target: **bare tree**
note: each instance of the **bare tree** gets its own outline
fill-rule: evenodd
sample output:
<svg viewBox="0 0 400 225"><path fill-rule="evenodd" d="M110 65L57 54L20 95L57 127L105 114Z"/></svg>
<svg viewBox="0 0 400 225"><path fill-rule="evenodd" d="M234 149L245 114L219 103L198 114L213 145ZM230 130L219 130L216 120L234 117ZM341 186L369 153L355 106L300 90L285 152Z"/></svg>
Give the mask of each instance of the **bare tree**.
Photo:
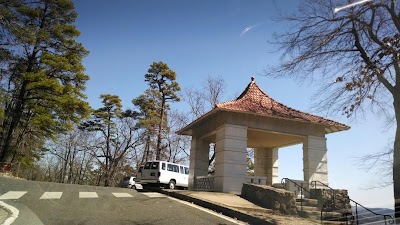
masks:
<svg viewBox="0 0 400 225"><path fill-rule="evenodd" d="M226 84L224 79L220 76L213 76L209 75L206 80L203 81L201 87L197 89L193 87L185 88L182 98L190 107L191 111L191 119L197 118L201 116L208 111L214 108L215 104L216 104L222 100L224 96L224 92L226 89Z"/></svg>
<svg viewBox="0 0 400 225"><path fill-rule="evenodd" d="M204 99L203 94L202 92L192 87L191 87L184 89L184 93L182 99L189 105L191 114L191 118L192 120L198 118L203 115L206 111L205 110L205 103Z"/></svg>
<svg viewBox="0 0 400 225"><path fill-rule="evenodd" d="M203 81L201 89L196 89L192 87L184 90L184 96L182 97L185 102L187 102L191 109L191 120L196 119L215 107L215 103L216 104L222 101L224 94L225 89L226 91L226 84L224 79L220 76L211 76L209 75L205 81ZM210 171L213 171L212 167L212 163L215 158L215 144L210 146L210 152L213 151L210 155L209 163Z"/></svg>
<svg viewBox="0 0 400 225"><path fill-rule="evenodd" d="M400 4L395 0L377 0L353 7L347 8L335 14L333 10L336 6L345 5L349 1L315 0L303 0L297 12L289 15L282 15L278 20L288 22L292 25L289 31L281 33L275 35L273 43L277 45L283 53L280 65L267 71L267 75L278 77L292 77L302 80L318 81L323 84L319 106L329 112L342 112L348 116L355 116L364 110L376 109L389 115L394 114L396 119L396 131L393 149L393 178L395 206L395 216L400 224L400 101L400 16L399 12Z"/></svg>
<svg viewBox="0 0 400 225"><path fill-rule="evenodd" d="M120 98L116 95L104 94L100 96L103 100L103 107L93 111L92 118L81 124L80 129L85 131L94 133L97 139L91 147L91 151L101 169L100 173L103 173L104 182L104 186L108 186L113 185L114 176L118 170L118 169L122 167L128 153L140 145L140 139L137 123L138 112L130 110L122 111L122 106ZM99 184L102 178L100 177L97 183Z"/></svg>
<svg viewBox="0 0 400 225"><path fill-rule="evenodd" d="M50 141L47 144L48 153L46 154L44 162L45 173L45 177L51 177L52 175L51 171L56 174L57 179L53 180L46 180L49 181L55 181L63 183L80 183L87 175L86 173L88 168L92 165L93 159L90 154L90 146L93 140L93 135L89 132L82 131L76 127L74 129L64 134L59 134L56 140ZM57 163L56 165L49 164L51 156L55 156Z"/></svg>
<svg viewBox="0 0 400 225"><path fill-rule="evenodd" d="M393 165L393 150L392 145L385 150L386 151L382 151L375 153L367 154L362 156L357 159L359 166L367 172L372 173L379 175L379 181L375 182L370 182L366 189L381 188L389 186L393 184L393 169L392 171Z"/></svg>
<svg viewBox="0 0 400 225"><path fill-rule="evenodd" d="M190 138L186 136L176 134L176 131L183 127L188 121L188 116L186 113L175 111L171 111L168 116L168 131L165 135L166 139L165 148L168 150L164 152L167 154L165 158L171 162L178 163L187 162L189 154L186 149L190 148Z"/></svg>
<svg viewBox="0 0 400 225"><path fill-rule="evenodd" d="M226 84L224 79L220 76L216 76L214 77L209 75L203 84L203 87L204 93L203 97L207 103L211 104L210 105L209 109L213 109L214 108L216 104L220 102L224 94L224 92L226 88Z"/></svg>
<svg viewBox="0 0 400 225"><path fill-rule="evenodd" d="M134 151L141 143L139 133L136 127L136 122L134 119L127 117L123 118L118 118L118 121L115 121L116 125L113 129L113 137L110 142L108 148L110 150L106 151L105 141L106 143L105 137L100 133L94 146L92 146L92 154L100 167L102 173L104 173L100 180L104 177L104 186L111 186L115 185L114 181L114 177L118 170L122 168L125 165L123 164L130 152Z"/></svg>

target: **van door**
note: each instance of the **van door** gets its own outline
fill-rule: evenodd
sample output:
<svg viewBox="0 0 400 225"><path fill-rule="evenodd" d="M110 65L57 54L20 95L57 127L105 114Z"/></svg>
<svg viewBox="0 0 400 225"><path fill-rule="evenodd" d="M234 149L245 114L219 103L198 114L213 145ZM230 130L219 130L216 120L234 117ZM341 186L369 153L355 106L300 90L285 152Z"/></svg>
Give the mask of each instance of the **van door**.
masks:
<svg viewBox="0 0 400 225"><path fill-rule="evenodd" d="M168 184L169 180L168 178L169 178L167 170L166 166L167 167L165 162L161 162L161 168L159 168L160 175L159 178L160 183L164 184Z"/></svg>
<svg viewBox="0 0 400 225"><path fill-rule="evenodd" d="M176 185L179 185L181 181L180 182L179 170L179 166L173 164L169 164L168 162L167 167L166 176L167 174L168 183L170 180L174 180L176 181Z"/></svg>
<svg viewBox="0 0 400 225"><path fill-rule="evenodd" d="M142 175L143 166L140 166L136 174L136 178L138 179L135 179L139 182L140 182Z"/></svg>
<svg viewBox="0 0 400 225"><path fill-rule="evenodd" d="M151 179L150 177L150 173L151 163L153 162L146 162L142 170L141 175L141 180L147 180Z"/></svg>
<svg viewBox="0 0 400 225"><path fill-rule="evenodd" d="M184 187L188 187L189 170L189 169L188 167L184 167L184 173L185 173L183 177L184 177L184 182L182 186Z"/></svg>
<svg viewBox="0 0 400 225"><path fill-rule="evenodd" d="M159 166L160 162L152 162L150 169L150 176L151 178L149 179L153 179L158 181L159 173Z"/></svg>
<svg viewBox="0 0 400 225"><path fill-rule="evenodd" d="M183 186L185 183L184 168L183 166L179 166L179 177L178 175L179 179L178 186Z"/></svg>

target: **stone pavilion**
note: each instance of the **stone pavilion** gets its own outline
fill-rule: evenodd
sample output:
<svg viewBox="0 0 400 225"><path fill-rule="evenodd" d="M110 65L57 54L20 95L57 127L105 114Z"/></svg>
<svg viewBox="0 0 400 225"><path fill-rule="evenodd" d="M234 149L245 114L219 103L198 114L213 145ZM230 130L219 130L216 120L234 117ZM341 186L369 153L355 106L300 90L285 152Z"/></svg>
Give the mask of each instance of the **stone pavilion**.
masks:
<svg viewBox="0 0 400 225"><path fill-rule="evenodd" d="M213 109L177 132L179 134L192 136L190 155L189 189L193 190L197 189L233 193L240 193L243 183L256 183L270 185L281 182L278 179L278 154L279 148L299 144L303 144L303 162L304 184L309 185L311 181L320 181L328 186L328 176L326 134L351 129L347 125L318 116L296 110L274 100L261 89L252 77L251 81L241 95L235 100L216 104ZM247 148L254 148L254 177L246 177L247 165ZM215 175L208 175L210 143L215 143Z"/></svg>

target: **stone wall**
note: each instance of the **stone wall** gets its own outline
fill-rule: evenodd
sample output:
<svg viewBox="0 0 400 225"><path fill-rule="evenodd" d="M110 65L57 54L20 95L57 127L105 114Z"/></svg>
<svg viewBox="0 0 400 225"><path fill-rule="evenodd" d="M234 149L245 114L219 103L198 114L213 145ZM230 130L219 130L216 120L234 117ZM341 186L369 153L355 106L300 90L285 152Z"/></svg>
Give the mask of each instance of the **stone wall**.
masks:
<svg viewBox="0 0 400 225"><path fill-rule="evenodd" d="M320 210L322 206L325 202L325 207L324 207L326 211L333 211L345 213L351 213L351 207L349 198L347 190L340 189L336 189L333 191L330 189L311 189L310 191L318 200L318 207Z"/></svg>
<svg viewBox="0 0 400 225"><path fill-rule="evenodd" d="M289 192L285 190L272 188L272 187L262 185L248 184L244 183L242 188L241 197L249 201L262 207L278 211L283 214L290 215L297 215L296 202L295 195L293 192Z"/></svg>

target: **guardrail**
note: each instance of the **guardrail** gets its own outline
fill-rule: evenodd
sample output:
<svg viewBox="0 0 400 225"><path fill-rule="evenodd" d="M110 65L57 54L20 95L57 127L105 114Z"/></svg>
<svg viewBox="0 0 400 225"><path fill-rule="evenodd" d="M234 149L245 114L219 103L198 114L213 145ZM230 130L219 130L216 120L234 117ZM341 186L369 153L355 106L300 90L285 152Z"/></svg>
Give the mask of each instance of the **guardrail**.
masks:
<svg viewBox="0 0 400 225"><path fill-rule="evenodd" d="M382 216L386 225L389 223L390 224L394 224L394 220L392 216L391 215L383 214L376 213L362 205L355 201L349 198L349 201L353 202L355 205L355 214L356 212L355 219L354 216L350 213L346 213L345 217L347 222L351 222L352 223L354 219L356 223L358 225L359 225L358 208L359 206L363 208L376 216ZM335 189L334 189L323 183L319 181L313 181L310 183L310 187L312 187L315 189L317 188L317 184L325 187L332 191L332 195L332 206L325 205L325 202L322 206L321 211L321 220L322 218L323 211L325 207L331 207L335 208L336 204L335 199ZM349 215L350 217L350 221L349 220Z"/></svg>
<svg viewBox="0 0 400 225"><path fill-rule="evenodd" d="M358 205L359 206L363 208L369 212L375 215L376 216L382 216L385 223L385 225L390 224L394 224L394 219L391 215L383 214L376 213L360 204L357 202L349 198L349 200L355 204L355 210L356 214L355 219L357 225L359 225L358 209Z"/></svg>

